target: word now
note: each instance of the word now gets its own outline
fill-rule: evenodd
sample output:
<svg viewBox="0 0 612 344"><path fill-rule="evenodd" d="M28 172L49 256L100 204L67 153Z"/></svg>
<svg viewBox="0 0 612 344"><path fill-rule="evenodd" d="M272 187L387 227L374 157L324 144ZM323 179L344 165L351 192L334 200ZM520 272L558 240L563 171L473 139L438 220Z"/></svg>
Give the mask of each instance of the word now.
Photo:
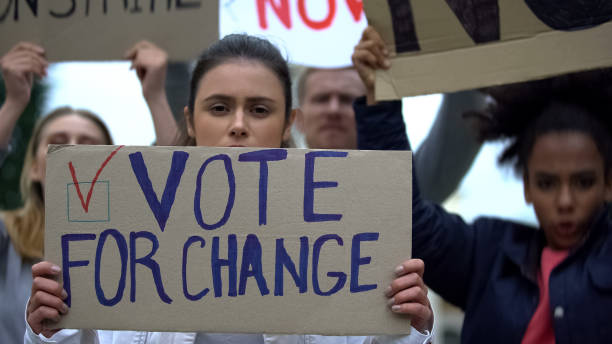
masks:
<svg viewBox="0 0 612 344"><path fill-rule="evenodd" d="M289 0L257 0L257 10L259 25L262 29L268 29L268 23L266 11L267 6L272 9L282 24L289 30L292 26L290 4ZM320 30L328 28L331 26L336 15L337 7L337 0L327 0L328 4L328 11L326 17L321 20L315 20L311 19L306 10L306 0L297 0L297 6L299 15L306 26L314 30ZM355 21L358 22L361 18L363 11L362 0L345 0L346 3Z"/></svg>
<svg viewBox="0 0 612 344"><path fill-rule="evenodd" d="M126 12L133 13L164 11L194 9L201 8L201 0L123 0L121 5L118 1L112 0L110 6L120 6L119 10ZM77 0L63 0L59 1L41 0L46 4L51 2L54 6L48 5L44 8L49 8L48 15L55 18L64 18L76 15L78 10L82 10L85 16L89 16L91 8L90 2L94 3L93 10L100 11L105 15L109 13L109 9L108 0L97 1L83 0L78 2L82 6L77 6ZM8 0L6 7L4 9L0 8L0 22L3 22L12 9L14 21L18 21L20 17L20 3L27 6L31 14L35 17L39 17L39 0Z"/></svg>
<svg viewBox="0 0 612 344"><path fill-rule="evenodd" d="M126 285L128 265L130 273L130 302L136 302L136 266L140 265L150 270L159 299L168 304L174 302L165 290L160 266L154 257L160 245L156 235L148 231L130 232L128 241L117 229L108 229L99 234L98 238L92 233L66 234L61 236L61 245L64 288L67 292L66 305L71 306L71 269L89 266L90 260L70 260L70 244L75 245L98 239L94 261L94 284L98 302L105 306L114 306L122 300ZM262 263L263 249L260 241L255 234L248 234L242 246L242 261L238 267L238 243L236 234L230 234L225 241L228 253L227 257L220 257L221 237L213 236L210 245L210 265L214 298L223 297L223 287L222 268L227 268L227 296L232 297L245 294L248 278L254 278L261 296L270 294ZM329 296L338 292L346 285L347 273L340 271L326 272L327 277L335 279L335 283L328 291L321 290L319 279L319 260L325 246L343 246L343 238L335 234L325 234L316 238L311 247L309 238L305 236L300 237L299 259L293 259L285 249L284 238L276 238L274 253L274 296L282 296L284 292L284 271L288 271L300 293L306 293L308 289L308 279L309 255L312 254L311 275L312 290L316 295ZM353 236L351 242L350 277L350 293L356 293L377 289L377 284L359 284L360 266L370 264L371 257L361 257L361 243L369 241L377 241L380 233L360 233ZM114 295L108 298L102 288L101 277L102 256L105 249L114 250L120 254L120 276ZM206 240L199 236L191 236L185 242L182 251L182 288L184 297L191 301L197 301L209 294L210 288L199 286L199 292L191 293L188 283L187 267L189 250L205 249ZM145 254L136 252L136 241L148 241L151 246L150 251ZM115 247L106 247L110 238L114 241ZM81 247L80 252L94 252ZM200 266L203 262L189 262Z"/></svg>
<svg viewBox="0 0 612 344"><path fill-rule="evenodd" d="M211 157L203 162L196 177L193 207L196 221L200 227L206 230L214 230L223 226L229 219L233 208L236 192L235 177L231 158L226 154L219 154ZM189 154L183 151L173 152L171 165L162 196L160 200L155 192L145 163L141 152L129 154L129 158L133 172L153 214L162 232L163 232L175 199L177 189L181 181ZM223 163L227 179L229 194L224 213L220 220L215 223L206 223L203 218L201 206L202 180L203 175L209 165L216 161ZM337 181L314 181L315 162L317 158L347 158L348 152L330 151L314 151L305 154L304 189L303 216L305 222L341 221L342 214L326 214L314 212L314 191L318 188L331 188L339 186ZM239 154L238 162L251 163L259 163L260 168L259 185L259 225L265 225L267 221L268 164L274 162L285 160L287 156L287 149L266 149Z"/></svg>

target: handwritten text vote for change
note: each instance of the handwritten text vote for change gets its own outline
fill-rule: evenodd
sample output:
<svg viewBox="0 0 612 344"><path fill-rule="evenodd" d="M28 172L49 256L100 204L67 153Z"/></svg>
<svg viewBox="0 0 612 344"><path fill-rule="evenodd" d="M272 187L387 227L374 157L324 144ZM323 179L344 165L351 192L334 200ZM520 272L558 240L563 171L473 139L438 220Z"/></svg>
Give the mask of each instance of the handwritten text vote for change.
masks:
<svg viewBox="0 0 612 344"><path fill-rule="evenodd" d="M375 281L360 282L359 274L361 266L370 264L372 257L361 255L362 245L374 244L379 238L379 232L354 233L347 243L350 247L350 263L346 271L319 271L319 262L326 249L345 245L345 240L341 235L330 233L311 237L304 235L299 238L299 254L290 255L285 247L284 237L276 238L273 249L265 251L257 234L248 234L243 241L235 234L205 238L196 234L188 237L181 248L182 290L184 299L198 301L208 295L212 287L212 297L218 298L224 296L234 297L245 294L248 279L253 279L260 295L282 296L284 292L284 272L290 274L300 294L309 292L309 285L315 295L327 296L337 293L347 285L351 293L365 292L377 288ZM168 294L162 277L163 273L155 255L161 245L154 231L131 231L128 236L115 229L109 228L99 233L69 233L61 236L61 257L63 272L64 287L68 293L67 304L71 305L71 273L74 269L91 268L90 263L94 262L94 287L99 305L112 306L122 301L126 286L126 280L130 281L129 300L135 302L137 294L136 267L149 271L160 299L169 305L175 297ZM278 164L287 158L287 149L264 149L239 154L236 162L228 154L218 154L205 159L197 172L193 197L193 215L197 224L205 231L219 231L231 217L238 189L236 185L235 164L259 164L258 203L258 225L263 226L267 224L268 172L270 164ZM184 182L183 177L190 154L184 151L173 151L169 170L164 186L154 185L149 176L149 170L141 152L129 153L129 161L132 172L161 232L166 229L166 225L172 211L179 185ZM336 188L338 181L314 181L317 159L346 159L349 153L337 151L312 151L304 155L303 201L302 216L304 222L336 222L342 220L343 214L315 212L315 189ZM226 183L229 190L223 214L217 222L206 222L200 202L204 184L203 175L212 163L222 164L225 171L225 179L214 183ZM212 276L212 286L201 287L188 286L188 265L190 251L203 249L210 250L210 272ZM102 280L103 253L107 250L118 251L120 275L116 288L104 290ZM70 249L92 241L97 242L89 260L71 258ZM270 251L274 254L273 280L264 276L265 267L261 257ZM330 285L329 280L322 284L319 276L326 273L328 279L335 280L332 286L327 288L321 287ZM150 248L148 252L137 252L136 247L142 247L145 242ZM154 191L164 189L160 198ZM74 167L70 168L74 180ZM219 252L228 252L225 257ZM229 284L223 287L224 279ZM240 250L242 259L238 261Z"/></svg>

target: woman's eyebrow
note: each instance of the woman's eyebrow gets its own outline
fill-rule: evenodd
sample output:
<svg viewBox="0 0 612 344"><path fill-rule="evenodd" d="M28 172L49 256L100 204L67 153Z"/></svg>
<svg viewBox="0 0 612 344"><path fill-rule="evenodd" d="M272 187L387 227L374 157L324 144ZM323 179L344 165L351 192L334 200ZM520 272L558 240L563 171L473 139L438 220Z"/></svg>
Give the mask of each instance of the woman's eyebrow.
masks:
<svg viewBox="0 0 612 344"><path fill-rule="evenodd" d="M77 137L79 138L77 139L82 140L86 140L97 141L99 139L98 137L87 134L84 134Z"/></svg>
<svg viewBox="0 0 612 344"><path fill-rule="evenodd" d="M203 101L218 100L226 101L230 101L234 98L232 97L227 95L221 94L213 94L203 99Z"/></svg>
<svg viewBox="0 0 612 344"><path fill-rule="evenodd" d="M67 134L63 131L57 131L55 132L50 133L46 136L50 139L51 139L62 136L66 136Z"/></svg>
<svg viewBox="0 0 612 344"><path fill-rule="evenodd" d="M573 178L574 177L582 177L580 178L588 177L592 177L596 176L596 171L591 169L584 169L586 170L582 170L572 173Z"/></svg>
<svg viewBox="0 0 612 344"><path fill-rule="evenodd" d="M553 173L544 172L540 171L535 171L535 177L538 178L558 178L558 175Z"/></svg>
<svg viewBox="0 0 612 344"><path fill-rule="evenodd" d="M218 101L223 101L228 102L235 101L235 97L223 94L213 94L201 100L201 102ZM247 96L246 101L251 103L256 102L277 102L272 98L271 98L263 96L254 96L252 97L248 97Z"/></svg>
<svg viewBox="0 0 612 344"><path fill-rule="evenodd" d="M261 96L258 96L254 97L247 97L247 101L252 102L275 102L275 100L271 98Z"/></svg>
<svg viewBox="0 0 612 344"><path fill-rule="evenodd" d="M596 175L596 171L592 169L583 169L585 170L581 170L574 172L572 172L571 175L573 177L591 177ZM538 178L560 178L557 174L540 171L535 171L535 176Z"/></svg>

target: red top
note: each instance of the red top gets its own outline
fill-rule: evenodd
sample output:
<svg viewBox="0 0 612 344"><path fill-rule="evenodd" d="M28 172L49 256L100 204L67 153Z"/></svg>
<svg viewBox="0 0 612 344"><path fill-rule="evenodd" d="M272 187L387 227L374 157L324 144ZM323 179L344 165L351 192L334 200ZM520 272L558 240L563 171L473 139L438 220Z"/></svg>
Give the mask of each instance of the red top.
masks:
<svg viewBox="0 0 612 344"><path fill-rule="evenodd" d="M539 343L540 344L554 344L555 340L550 303L549 290L549 278L552 270L566 258L568 254L568 250L556 251L548 247L545 247L542 251L540 265L540 270L538 275L539 297L539 303L530 321L521 344Z"/></svg>

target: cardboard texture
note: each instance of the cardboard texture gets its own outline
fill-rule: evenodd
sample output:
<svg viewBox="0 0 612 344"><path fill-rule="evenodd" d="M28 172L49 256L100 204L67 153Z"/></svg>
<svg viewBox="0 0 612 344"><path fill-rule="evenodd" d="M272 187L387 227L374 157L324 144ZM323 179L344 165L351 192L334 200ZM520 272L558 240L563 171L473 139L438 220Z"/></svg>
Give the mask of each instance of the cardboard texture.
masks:
<svg viewBox="0 0 612 344"><path fill-rule="evenodd" d="M399 334L410 332L409 319L392 313L386 303L384 291L394 277L394 267L411 256L411 152L343 151L320 151L292 149L173 147L51 146L47 158L45 259L62 266L64 286L69 292L70 311L57 326L64 328L87 328L128 330L269 333L314 333L330 335Z"/></svg>
<svg viewBox="0 0 612 344"><path fill-rule="evenodd" d="M119 60L132 45L141 40L145 39L153 42L167 51L172 60L192 60L213 42L218 39L218 1L193 0L143 1L137 0L115 1L93 1L55 0L34 1L24 0L0 0L0 26L3 33L0 43L0 52L6 52L19 41L31 41L42 45L46 50L49 61L76 60Z"/></svg>
<svg viewBox="0 0 612 344"><path fill-rule="evenodd" d="M377 71L376 86L376 96L378 100L398 99L405 96L455 91L539 79L571 72L612 66L612 3L593 1L570 1L561 3L541 0L484 0L476 2L464 0L364 0L364 8L370 24L380 33L392 54L392 66L388 71Z"/></svg>

